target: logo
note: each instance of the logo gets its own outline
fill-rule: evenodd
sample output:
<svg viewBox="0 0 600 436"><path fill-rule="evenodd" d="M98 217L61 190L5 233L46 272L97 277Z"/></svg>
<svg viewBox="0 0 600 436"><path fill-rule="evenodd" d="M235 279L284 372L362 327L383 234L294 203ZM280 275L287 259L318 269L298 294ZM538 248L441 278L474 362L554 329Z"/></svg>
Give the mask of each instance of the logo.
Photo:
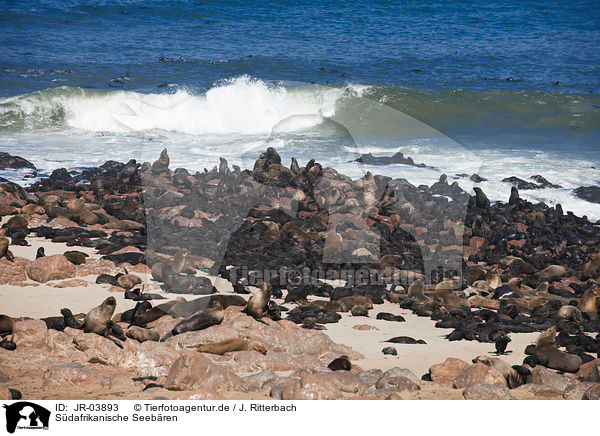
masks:
<svg viewBox="0 0 600 436"><path fill-rule="evenodd" d="M9 433L14 433L16 429L48 429L51 412L43 407L34 403L22 401L23 402L17 402L10 405L4 405L6 417L6 428Z"/></svg>

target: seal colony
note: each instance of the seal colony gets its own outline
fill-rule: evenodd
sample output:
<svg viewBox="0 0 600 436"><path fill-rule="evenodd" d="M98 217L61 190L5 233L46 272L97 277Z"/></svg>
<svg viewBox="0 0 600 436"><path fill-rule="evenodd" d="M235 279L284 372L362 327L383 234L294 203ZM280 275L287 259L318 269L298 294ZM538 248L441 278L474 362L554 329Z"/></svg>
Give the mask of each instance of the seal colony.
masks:
<svg viewBox="0 0 600 436"><path fill-rule="evenodd" d="M300 327L297 334L315 334L345 316L371 318L368 312L385 302L434 320L437 328L452 329L446 340L490 343L498 356L517 351L527 356L520 365L510 365L499 357L480 356L472 361L500 372L507 387L514 390L535 380L537 368L577 374L600 357L600 323L597 299L600 295L600 226L557 207L523 201L514 186L508 203L491 203L479 187L471 195L443 176L433 186L414 186L407 181L368 173L355 180L311 160L302 167L294 158L288 168L273 147L260 154L252 170L230 167L223 158L215 168L192 174L181 167L171 171L167 149L151 164L109 162L77 173L60 169L26 189L12 183L0 183L0 214L4 217L0 237L0 261L5 272L25 261L14 257L10 247L25 245L31 236L91 249L123 271L97 274L96 283L108 284L135 303L135 307L115 314L117 302L112 296L85 314L75 314L63 307L61 315L42 319L47 329L70 334L77 348L91 354L77 334L92 334L110 341L126 353L133 344L194 350L199 355L226 356L248 352L274 359L281 346L254 335L290 321ZM425 341L401 334L404 317L381 311L375 319L398 323L398 334L386 340L401 347L384 347L380 356L419 352ZM4 314L0 315L1 353L18 353L21 348L19 323L31 321ZM321 361L321 369L355 371L352 353L341 350ZM86 266L89 255L73 248L63 253L65 269ZM511 334L539 333L536 343L522 350L510 350ZM252 319L252 329L231 338L240 326L227 333L213 333L236 325L232 313L242 319ZM28 264L25 278L41 283L54 278ZM35 261L43 266L63 260L49 255L39 249ZM154 289L173 294L173 300L155 303L160 295L146 291ZM228 281L234 293L224 294L215 278ZM435 382L435 370L422 378ZM375 159L371 164L386 165L386 159ZM131 271L146 271L147 279ZM0 281L12 279L0 271Z"/></svg>

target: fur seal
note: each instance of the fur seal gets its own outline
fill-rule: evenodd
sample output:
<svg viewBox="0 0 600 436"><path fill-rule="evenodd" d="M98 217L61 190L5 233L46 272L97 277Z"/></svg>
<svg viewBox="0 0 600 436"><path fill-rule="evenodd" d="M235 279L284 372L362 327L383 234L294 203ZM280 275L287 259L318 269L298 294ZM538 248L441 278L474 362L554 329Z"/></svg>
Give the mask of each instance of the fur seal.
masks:
<svg viewBox="0 0 600 436"><path fill-rule="evenodd" d="M578 305L578 309L583 312L596 314L598 311L597 303L597 299L600 295L600 288L587 289L582 296Z"/></svg>
<svg viewBox="0 0 600 436"><path fill-rule="evenodd" d="M239 351L246 351L253 350L265 355L267 351L266 345L258 341L243 339L229 339L221 342L210 344L204 344L199 346L195 351L206 353L222 355L228 352Z"/></svg>
<svg viewBox="0 0 600 436"><path fill-rule="evenodd" d="M147 341L159 341L160 337L158 333L155 330L147 329L137 326L130 326L126 332L126 336L132 339L134 339L141 343Z"/></svg>
<svg viewBox="0 0 600 436"><path fill-rule="evenodd" d="M474 187L473 189L476 195L475 196L475 206L481 209L486 209L490 204L489 200L487 197L479 187Z"/></svg>
<svg viewBox="0 0 600 436"><path fill-rule="evenodd" d="M116 307L116 301L114 297L107 297L102 304L92 309L86 316L84 320L84 331L88 333L96 333L100 335L107 336L108 324L110 322Z"/></svg>
<svg viewBox="0 0 600 436"><path fill-rule="evenodd" d="M341 304L339 301L315 300L307 302L306 306L314 307L324 312L342 312L347 311L346 306Z"/></svg>
<svg viewBox="0 0 600 436"><path fill-rule="evenodd" d="M151 172L155 175L159 175L164 172L168 171L168 168L170 161L169 157L167 153L167 149L166 148L162 150L159 158L152 164L151 168Z"/></svg>
<svg viewBox="0 0 600 436"><path fill-rule="evenodd" d="M7 338L5 338L0 341L0 348L2 348L8 351L12 351L16 349L17 348L16 343L11 340Z"/></svg>
<svg viewBox="0 0 600 436"><path fill-rule="evenodd" d="M427 343L423 340L419 339L420 340L414 340L416 339L406 336L399 336L387 340L383 342L385 342L403 344L425 344Z"/></svg>
<svg viewBox="0 0 600 436"><path fill-rule="evenodd" d="M204 310L192 313L186 317L174 327L170 334L166 335L161 341L165 340L172 335L177 335L189 331L195 331L204 329L214 325L220 324L224 317L224 311L221 305L218 301L213 301L211 306L204 309Z"/></svg>
<svg viewBox="0 0 600 436"><path fill-rule="evenodd" d="M344 310L344 312L349 311L356 306L362 306L368 310L373 309L373 302L369 297L365 296L356 295L354 296L349 296L343 297L335 301L339 303Z"/></svg>
<svg viewBox="0 0 600 436"><path fill-rule="evenodd" d="M68 327L76 329L81 329L82 327L82 323L77 320L69 308L64 308L60 310L62 315L65 327Z"/></svg>
<svg viewBox="0 0 600 436"><path fill-rule="evenodd" d="M514 206L518 205L520 199L519 196L519 192L517 187L515 186L514 185L511 189L511 192L509 200L509 204L510 206Z"/></svg>
<svg viewBox="0 0 600 436"><path fill-rule="evenodd" d="M440 301L446 306L454 307L465 306L470 307L470 303L465 299L458 296L453 293L450 289L455 287L453 282L447 281L442 281L436 285L434 292L434 297Z"/></svg>
<svg viewBox="0 0 600 436"><path fill-rule="evenodd" d="M481 363L485 365L496 369L503 375L507 382L509 388L513 389L521 385L526 383L526 379L513 367L502 359L490 357L483 355L482 356L478 356L471 361L474 363Z"/></svg>
<svg viewBox="0 0 600 436"><path fill-rule="evenodd" d="M259 291L252 295L248 301L245 312L252 317L260 322L262 318L271 296L271 292L270 287L266 282L263 282Z"/></svg>
<svg viewBox="0 0 600 436"><path fill-rule="evenodd" d="M593 254L590 261L586 263L583 270L582 275L583 280L591 279L600 277L600 254Z"/></svg>
<svg viewBox="0 0 600 436"><path fill-rule="evenodd" d="M127 290L131 289L135 286L141 284L142 281L140 277L136 275L132 274L124 274L126 275L122 275L117 278L117 285Z"/></svg>
<svg viewBox="0 0 600 436"><path fill-rule="evenodd" d="M408 296L413 299L418 303L426 301L430 301L430 298L426 297L423 293L424 286L424 282L421 278L412 282L408 289Z"/></svg>
<svg viewBox="0 0 600 436"><path fill-rule="evenodd" d="M67 260L75 265L79 265L84 264L86 263L86 259L88 255L79 251L67 251L62 254L67 258Z"/></svg>
<svg viewBox="0 0 600 436"><path fill-rule="evenodd" d="M36 259L38 259L44 257L45 257L45 251L44 247L39 247L36 253Z"/></svg>
<svg viewBox="0 0 600 436"><path fill-rule="evenodd" d="M561 351L556 347L555 340L557 326L553 326L540 334L536 342L536 355L546 358L548 360L547 367L561 371L566 372L574 373L578 371L581 364L582 364L582 360L579 356Z"/></svg>
<svg viewBox="0 0 600 436"><path fill-rule="evenodd" d="M24 318L15 318L5 315L0 315L0 334L12 333L14 323L23 319Z"/></svg>
<svg viewBox="0 0 600 436"><path fill-rule="evenodd" d="M334 359L333 361L328 364L328 368L332 371L344 370L345 371L350 371L352 366L350 361L348 357L345 355L343 355L338 358Z"/></svg>
<svg viewBox="0 0 600 436"><path fill-rule="evenodd" d="M4 257L5 257L10 261L14 260L13 259L13 258L9 250L8 251L9 244L10 246L9 240L7 237L1 236L0 239L0 259Z"/></svg>

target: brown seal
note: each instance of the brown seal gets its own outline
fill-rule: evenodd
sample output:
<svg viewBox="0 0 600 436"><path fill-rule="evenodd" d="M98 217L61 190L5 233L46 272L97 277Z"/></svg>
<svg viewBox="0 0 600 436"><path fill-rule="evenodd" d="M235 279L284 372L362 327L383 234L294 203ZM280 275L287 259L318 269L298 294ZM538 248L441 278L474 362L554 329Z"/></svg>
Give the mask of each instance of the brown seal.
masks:
<svg viewBox="0 0 600 436"><path fill-rule="evenodd" d="M316 300L312 300L305 304L307 306L314 307L322 311L327 312L342 312L347 311L346 306L341 304L339 301Z"/></svg>
<svg viewBox="0 0 600 436"><path fill-rule="evenodd" d="M270 286L265 282L263 282L259 291L252 295L249 300L245 310L247 314L251 316L257 320L261 320L268 304L270 300L271 294Z"/></svg>
<svg viewBox="0 0 600 436"><path fill-rule="evenodd" d="M222 355L228 352L239 351L246 351L253 350L266 355L267 350L265 345L258 341L243 339L229 339L221 342L210 344L204 344L199 346L195 351L206 353Z"/></svg>
<svg viewBox="0 0 600 436"><path fill-rule="evenodd" d="M86 259L88 255L82 252L78 251L67 251L62 254L67 258L67 260L75 265L79 265L84 264L86 263Z"/></svg>
<svg viewBox="0 0 600 436"><path fill-rule="evenodd" d="M502 359L490 357L482 355L483 356L478 356L471 361L474 363L481 363L494 368L502 374L506 380L508 385L511 389L515 388L523 384L527 381L524 379L523 375L518 372L508 363Z"/></svg>
<svg viewBox="0 0 600 436"><path fill-rule="evenodd" d="M569 305L565 305L560 308L557 312L557 317L559 321L563 321L581 323L582 318L582 314L579 308Z"/></svg>
<svg viewBox="0 0 600 436"><path fill-rule="evenodd" d="M90 332L106 336L108 328L108 323L110 322L116 307L116 302L115 298L111 296L106 299L102 304L92 309L86 316L84 320L84 331L89 333Z"/></svg>
<svg viewBox="0 0 600 436"><path fill-rule="evenodd" d="M23 320L23 318L14 318L7 315L0 315L0 334L11 333L12 333L14 323L18 321Z"/></svg>
<svg viewBox="0 0 600 436"><path fill-rule="evenodd" d="M217 301L213 301L211 306L204 309L204 310L192 313L186 317L179 323L175 326L171 332L171 335L175 335L190 331L195 331L204 329L214 325L220 324L224 317L224 311L221 304ZM163 340L171 336L168 334Z"/></svg>
<svg viewBox="0 0 600 436"><path fill-rule="evenodd" d="M1 235L0 240L0 259L2 259L5 255L10 261L11 257L9 253L10 253L8 249L10 242L9 244L9 239Z"/></svg>
<svg viewBox="0 0 600 436"><path fill-rule="evenodd" d="M461 306L465 306L470 307L470 303L465 299L458 296L454 294L451 290L457 288L457 283L453 281L449 280L444 280L437 284L434 290L434 297L438 300L442 302L446 306L457 307Z"/></svg>
<svg viewBox="0 0 600 436"><path fill-rule="evenodd" d="M147 329L137 326L132 326L127 329L126 334L127 337L134 339L141 343L147 341L159 341L160 337L158 333L155 330Z"/></svg>
<svg viewBox="0 0 600 436"><path fill-rule="evenodd" d="M334 359L330 364L329 362L328 368L332 371L342 370L346 371L350 371L352 366L350 361L348 357L345 355L343 355L338 358Z"/></svg>
<svg viewBox="0 0 600 436"><path fill-rule="evenodd" d="M560 350L556 347L555 340L557 326L553 326L540 334L536 342L536 354L539 356L545 357L548 361L547 367L561 371L573 373L577 372L583 360L577 355L567 353Z"/></svg>
<svg viewBox="0 0 600 436"><path fill-rule="evenodd" d="M579 310L583 312L592 313L596 314L598 311L597 303L597 299L600 295L600 288L587 289L582 296L578 305Z"/></svg>
<svg viewBox="0 0 600 436"><path fill-rule="evenodd" d="M168 171L168 168L170 161L169 157L167 153L167 149L163 149L160 155L159 159L158 159L152 164L151 169L152 173L156 175L158 175L164 172Z"/></svg>
<svg viewBox="0 0 600 436"><path fill-rule="evenodd" d="M344 310L342 311L350 311L354 307L359 305L364 307L367 309L373 309L373 304L370 298L366 296L358 296L349 296L341 298L338 300L336 300L342 307Z"/></svg>
<svg viewBox="0 0 600 436"><path fill-rule="evenodd" d="M430 299L424 295L423 291L424 287L424 282L421 278L412 282L408 289L408 296L418 302L430 301Z"/></svg>
<svg viewBox="0 0 600 436"><path fill-rule="evenodd" d="M585 264L583 271L582 276L584 280L600 277L600 254L593 254L590 261Z"/></svg>

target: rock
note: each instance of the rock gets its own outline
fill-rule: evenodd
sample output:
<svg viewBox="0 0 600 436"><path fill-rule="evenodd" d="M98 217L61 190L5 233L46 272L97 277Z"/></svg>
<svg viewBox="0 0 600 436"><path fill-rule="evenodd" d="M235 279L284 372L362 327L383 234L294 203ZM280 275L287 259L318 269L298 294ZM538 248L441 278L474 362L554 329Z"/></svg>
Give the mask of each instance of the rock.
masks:
<svg viewBox="0 0 600 436"><path fill-rule="evenodd" d="M236 330L229 326L217 325L206 328L205 330L185 332L171 337L164 343L177 350L180 350L186 348L196 348L201 345L217 343L234 339L243 339L243 336Z"/></svg>
<svg viewBox="0 0 600 436"><path fill-rule="evenodd" d="M12 395L10 391L7 387L3 386L0 386L0 400L8 400L8 401L12 400Z"/></svg>
<svg viewBox="0 0 600 436"><path fill-rule="evenodd" d="M375 389L371 390L365 391L362 395L354 397L348 398L351 400L397 400L410 399L410 394L406 391L400 393L392 391L385 389Z"/></svg>
<svg viewBox="0 0 600 436"><path fill-rule="evenodd" d="M25 320L15 322L13 326L13 340L16 344L18 348L25 347L38 348L46 344L46 336L48 333L48 329L45 322L41 320Z"/></svg>
<svg viewBox="0 0 600 436"><path fill-rule="evenodd" d="M503 375L499 371L492 367L479 363L475 363L463 371L454 379L453 384L454 388L462 389L466 388L469 384L478 383L489 384L503 386L507 386L507 383Z"/></svg>
<svg viewBox="0 0 600 436"><path fill-rule="evenodd" d="M242 314L234 307L227 307L226 312L226 318L220 326L232 328L237 334L251 340L256 340L268 345L270 351L285 352L294 355L307 355L320 356L326 353L330 353L336 357L340 355L346 355L351 360L358 360L365 357L361 354L344 345L334 343L327 335L317 331L304 329L287 320L273 321L268 322L268 326L258 322L249 316Z"/></svg>
<svg viewBox="0 0 600 436"><path fill-rule="evenodd" d="M396 367L385 372L375 385L377 389L385 389L395 391L400 391L407 390L412 392L420 389L419 381L415 374L409 370Z"/></svg>
<svg viewBox="0 0 600 436"><path fill-rule="evenodd" d="M586 382L581 382L583 383L578 383L570 385L564 392L563 395L564 399L569 400L582 400L585 393L589 389L598 385L598 383Z"/></svg>
<svg viewBox="0 0 600 436"><path fill-rule="evenodd" d="M186 393L175 398L177 400L225 400L226 398L219 394L217 391L209 389L198 389L191 392L186 392Z"/></svg>
<svg viewBox="0 0 600 436"><path fill-rule="evenodd" d="M70 280L65 280L54 284L51 286L58 288L83 287L87 287L89 283L84 280L78 279L68 279Z"/></svg>
<svg viewBox="0 0 600 436"><path fill-rule="evenodd" d="M535 368L531 369L531 377L532 375L531 383L545 386L563 392L571 385L577 383L576 379L572 377L561 375L551 371L545 367L538 365Z"/></svg>
<svg viewBox="0 0 600 436"><path fill-rule="evenodd" d="M325 374L328 379L332 381L335 386L341 391L347 393L361 393L370 388L372 384L365 381L361 378L356 375L351 373L347 371L333 371L335 372Z"/></svg>
<svg viewBox="0 0 600 436"><path fill-rule="evenodd" d="M343 395L332 380L326 376L318 374L313 374L302 377L298 382L289 385L282 390L282 400L336 400L343 399Z"/></svg>
<svg viewBox="0 0 600 436"><path fill-rule="evenodd" d="M26 268L30 263L30 261L23 258L16 257L12 263L5 257L0 260L0 285L18 285L27 280Z"/></svg>
<svg viewBox="0 0 600 436"><path fill-rule="evenodd" d="M140 374L147 376L160 376L167 375L170 368L180 355L164 344L150 341L139 344L132 343L128 341L121 353L116 365L122 368L135 371Z"/></svg>
<svg viewBox="0 0 600 436"><path fill-rule="evenodd" d="M541 385L533 384L525 384L511 390L512 395L517 399L522 400L550 400L563 399L563 396L561 392L549 387Z"/></svg>
<svg viewBox="0 0 600 436"><path fill-rule="evenodd" d="M244 381L233 372L222 366L214 364L208 359L195 352L184 352L173 364L169 370L164 387L171 390L210 389L218 391L227 390L233 390L245 392L249 389Z"/></svg>
<svg viewBox="0 0 600 436"><path fill-rule="evenodd" d="M600 400L600 384L596 384L596 385L590 388L586 391L582 397L583 400Z"/></svg>
<svg viewBox="0 0 600 436"><path fill-rule="evenodd" d="M262 372L245 377L244 380L248 386L249 391L261 391L273 385L277 381L279 377L273 371L267 370L260 371Z"/></svg>
<svg viewBox="0 0 600 436"><path fill-rule="evenodd" d="M98 363L106 365L116 366L121 358L121 349L114 343L110 340L94 333L82 333L74 336L73 341L76 347L85 353L88 362L93 363Z"/></svg>
<svg viewBox="0 0 600 436"><path fill-rule="evenodd" d="M360 331L368 331L379 330L378 328L370 325L363 324L353 325L352 329Z"/></svg>
<svg viewBox="0 0 600 436"><path fill-rule="evenodd" d="M478 383L472 383L463 390L463 397L468 400L509 400L512 398L509 388L497 385Z"/></svg>
<svg viewBox="0 0 600 436"><path fill-rule="evenodd" d="M579 187L574 190L574 194L579 198L587 201L592 203L596 203L600 204L600 187L596 186L590 186L588 187Z"/></svg>
<svg viewBox="0 0 600 436"><path fill-rule="evenodd" d="M61 280L75 277L75 267L64 255L56 255L48 256L37 259L27 266L27 274L29 278L37 282L45 283L51 280Z"/></svg>
<svg viewBox="0 0 600 436"><path fill-rule="evenodd" d="M449 357L442 363L434 365L429 369L429 376L431 380L436 383L450 386L456 377L470 366L468 363L460 359Z"/></svg>
<svg viewBox="0 0 600 436"><path fill-rule="evenodd" d="M13 156L8 153L4 152L0 152L0 169L4 169L8 168L15 169L27 168L31 169L35 169L35 165L23 158L18 156Z"/></svg>
<svg viewBox="0 0 600 436"><path fill-rule="evenodd" d="M581 365L579 370L576 375L578 379L583 381L600 382L600 359L594 359L594 360L584 363Z"/></svg>
<svg viewBox="0 0 600 436"><path fill-rule="evenodd" d="M354 161L369 165L379 165L398 164L402 164L424 168L427 166L424 163L418 164L415 163L412 158L409 157L405 158L402 152L396 152L393 156L389 157L376 157L370 153L362 155Z"/></svg>
<svg viewBox="0 0 600 436"><path fill-rule="evenodd" d="M101 377L94 373L84 365L76 363L65 364L55 365L47 370L43 377L43 388L52 388L59 387L63 388L69 386L79 386L84 387L87 389L103 389L103 383Z"/></svg>

